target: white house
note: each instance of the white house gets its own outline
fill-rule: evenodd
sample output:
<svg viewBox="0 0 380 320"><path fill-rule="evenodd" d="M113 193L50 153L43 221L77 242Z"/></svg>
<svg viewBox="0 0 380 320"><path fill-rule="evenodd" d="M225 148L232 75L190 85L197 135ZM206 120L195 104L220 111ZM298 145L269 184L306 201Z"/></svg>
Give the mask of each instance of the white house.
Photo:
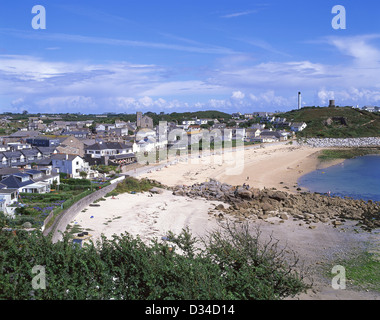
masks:
<svg viewBox="0 0 380 320"><path fill-rule="evenodd" d="M18 198L17 196L18 194L18 190L16 189L9 189L4 186L4 188L0 189L0 211L9 216L14 217L14 215L15 207L8 207L11 205L16 202L17 202Z"/></svg>
<svg viewBox="0 0 380 320"><path fill-rule="evenodd" d="M308 125L304 122L300 123L293 123L291 126L291 130L295 132L300 132L304 130L307 126Z"/></svg>
<svg viewBox="0 0 380 320"><path fill-rule="evenodd" d="M380 108L375 106L365 106L361 109L369 112L379 112L380 110Z"/></svg>
<svg viewBox="0 0 380 320"><path fill-rule="evenodd" d="M97 177L97 172L90 169L89 163L85 162L83 158L77 155L61 154L56 154L51 156L53 168L59 169L59 172L68 174L72 178L81 178L80 173L82 171L87 173L87 177Z"/></svg>
<svg viewBox="0 0 380 320"><path fill-rule="evenodd" d="M125 154L132 153L133 151L133 146L132 144L128 144L117 142L104 142L100 141L92 145L85 147L85 153L91 156L91 158L100 158L106 156L111 156L119 154Z"/></svg>
<svg viewBox="0 0 380 320"><path fill-rule="evenodd" d="M245 141L252 141L254 138L258 138L260 135L262 130L258 129L249 128L245 130L245 134L244 137Z"/></svg>

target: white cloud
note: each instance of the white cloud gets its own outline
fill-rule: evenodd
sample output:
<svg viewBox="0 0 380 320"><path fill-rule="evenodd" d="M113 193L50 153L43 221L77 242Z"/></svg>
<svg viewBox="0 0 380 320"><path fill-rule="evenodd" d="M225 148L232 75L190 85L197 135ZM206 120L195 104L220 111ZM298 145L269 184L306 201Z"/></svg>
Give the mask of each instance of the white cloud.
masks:
<svg viewBox="0 0 380 320"><path fill-rule="evenodd" d="M232 94L232 99L235 99L240 100L245 98L245 94L240 91L234 91Z"/></svg>
<svg viewBox="0 0 380 320"><path fill-rule="evenodd" d="M257 13L257 10L245 10L247 11L243 11L229 14L223 15L222 14L221 18L234 18L242 16L251 15L249 14Z"/></svg>
<svg viewBox="0 0 380 320"><path fill-rule="evenodd" d="M269 61L258 61L248 54L243 55L239 54L216 59L207 69L193 70L194 78L180 72L172 72L171 68L150 64L136 64L123 61L113 61L96 64L88 61L50 61L38 57L17 55L0 55L0 92L2 100L7 102L10 108L34 108L41 112L66 110L68 111L96 112L115 111L126 112L140 109L153 111L169 109L188 110L192 108L210 108L233 112L237 109L250 111L262 108L295 108L297 103L296 96L298 91L302 91L304 101L309 105L326 105L330 99L335 99L337 105L376 104L380 101L380 52L374 40L380 39L379 35L324 39L323 45L329 44L338 54L345 54L345 58L341 63L328 64L313 60Z"/></svg>
<svg viewBox="0 0 380 320"><path fill-rule="evenodd" d="M189 52L192 53L225 55L226 54L231 54L236 53L234 50L224 47L198 43L200 45L186 45L171 43L162 43L158 42L142 41L123 39L107 38L103 37L85 36L72 34L58 33L40 33L24 31L6 28L0 28L0 33L4 33L16 37L21 38L52 41L61 41L79 43L83 44L84 43L88 44L112 46L127 47L138 47L154 49Z"/></svg>
<svg viewBox="0 0 380 320"><path fill-rule="evenodd" d="M51 97L40 100L36 104L44 110L49 110L49 112L65 113L72 112L85 111L86 109L90 113L94 108L98 107L97 103L95 102L93 98L89 97L81 96L61 96L59 97Z"/></svg>
<svg viewBox="0 0 380 320"><path fill-rule="evenodd" d="M326 105L329 101L329 100L333 100L335 99L335 95L334 91L328 91L325 89L320 89L317 94L319 99L322 104Z"/></svg>

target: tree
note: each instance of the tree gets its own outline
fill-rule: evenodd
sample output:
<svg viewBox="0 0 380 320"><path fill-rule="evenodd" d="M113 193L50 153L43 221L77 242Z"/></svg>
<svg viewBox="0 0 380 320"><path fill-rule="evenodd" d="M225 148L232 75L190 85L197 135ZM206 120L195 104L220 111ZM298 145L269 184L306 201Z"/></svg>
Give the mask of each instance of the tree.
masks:
<svg viewBox="0 0 380 320"><path fill-rule="evenodd" d="M82 179L85 179L87 177L87 173L84 171L80 171L79 174Z"/></svg>

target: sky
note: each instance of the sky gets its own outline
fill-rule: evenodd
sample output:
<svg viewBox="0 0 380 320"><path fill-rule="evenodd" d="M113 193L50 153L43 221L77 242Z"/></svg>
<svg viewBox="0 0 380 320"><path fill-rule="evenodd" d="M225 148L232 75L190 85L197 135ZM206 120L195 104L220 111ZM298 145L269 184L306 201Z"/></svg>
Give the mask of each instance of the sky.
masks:
<svg viewBox="0 0 380 320"><path fill-rule="evenodd" d="M16 1L4 0L0 7L0 112L59 113L94 113L177 112L207 110L219 110L224 112L287 111L297 108L298 91L302 93L302 106L326 106L332 98L341 106L380 105L380 23L378 19L380 2L371 0L322 1L280 0L128 0L87 1L59 0L39 1L20 0ZM31 11L36 4L44 7L46 20L45 28L36 29L36 23L43 27L42 11ZM343 6L346 11L331 11L336 4Z"/></svg>

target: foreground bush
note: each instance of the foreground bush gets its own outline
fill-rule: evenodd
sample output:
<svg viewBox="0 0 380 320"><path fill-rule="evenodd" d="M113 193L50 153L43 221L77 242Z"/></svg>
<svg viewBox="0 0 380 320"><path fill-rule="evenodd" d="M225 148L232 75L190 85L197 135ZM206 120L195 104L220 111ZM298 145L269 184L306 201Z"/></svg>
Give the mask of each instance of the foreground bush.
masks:
<svg viewBox="0 0 380 320"><path fill-rule="evenodd" d="M8 231L0 232L0 299L76 299L80 300L89 299L152 299L221 300L230 299L277 299L296 294L306 289L301 273L296 272L297 259L290 264L286 262L282 251L278 249L276 243L260 244L258 235L252 236L246 231L229 228L223 232L213 232L203 241L193 238L186 229L179 236L169 235L176 247L174 251L165 243L154 242L148 245L128 234L116 236L111 240L103 239L96 244L81 249L75 246L66 238L61 242L53 244L49 238L43 236L38 232L30 234L19 232L15 235ZM32 289L33 274L32 268L37 265L44 266L46 274L46 289Z"/></svg>

